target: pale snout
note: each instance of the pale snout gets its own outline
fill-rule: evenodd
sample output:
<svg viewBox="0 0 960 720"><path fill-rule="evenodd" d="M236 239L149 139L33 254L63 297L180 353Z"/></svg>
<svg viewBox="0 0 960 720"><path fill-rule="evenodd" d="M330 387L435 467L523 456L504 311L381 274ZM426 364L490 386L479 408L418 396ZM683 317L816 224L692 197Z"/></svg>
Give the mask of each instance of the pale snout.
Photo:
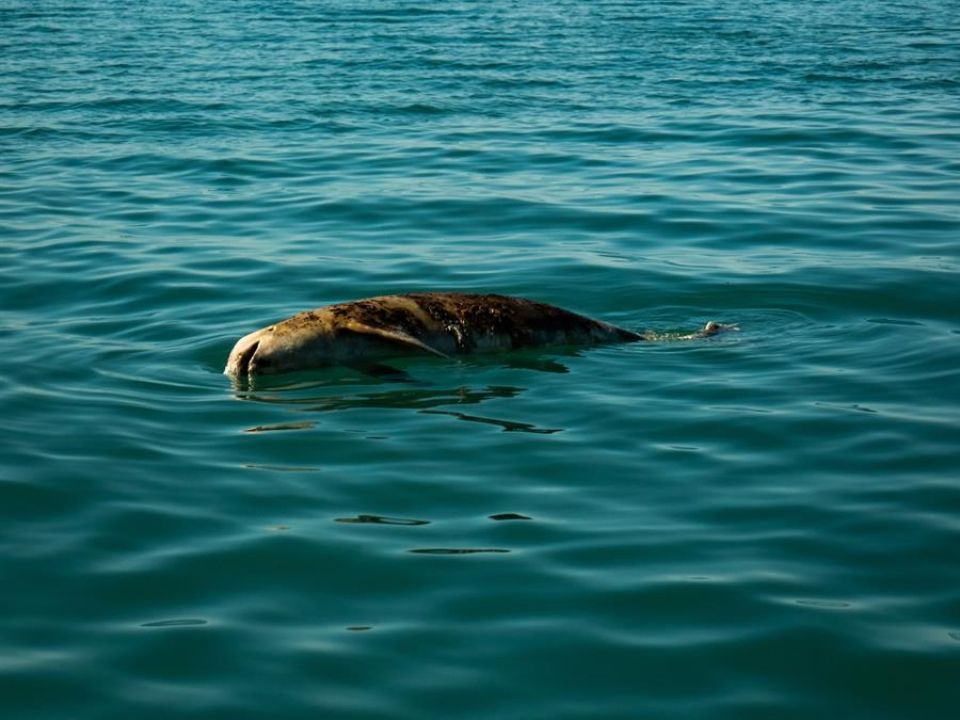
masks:
<svg viewBox="0 0 960 720"><path fill-rule="evenodd" d="M264 328L253 332L238 340L230 353L223 374L234 376L240 376L249 374L254 357L264 336L268 333L268 329Z"/></svg>

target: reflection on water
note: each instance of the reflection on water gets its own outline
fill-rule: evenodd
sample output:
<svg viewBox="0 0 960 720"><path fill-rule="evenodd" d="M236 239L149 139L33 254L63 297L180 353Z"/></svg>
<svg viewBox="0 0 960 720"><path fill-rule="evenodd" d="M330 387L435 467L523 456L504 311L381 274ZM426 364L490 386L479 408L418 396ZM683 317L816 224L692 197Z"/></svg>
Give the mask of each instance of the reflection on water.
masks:
<svg viewBox="0 0 960 720"><path fill-rule="evenodd" d="M275 388L270 393L236 388L235 396L239 399L253 402L294 406L301 412L332 412L359 409L409 409L423 414L446 415L462 421L498 426L506 432L518 432L547 435L561 432L563 428L539 427L531 423L436 408L451 405L476 405L489 400L514 398L524 392L524 388L492 385L482 389L474 389L464 386L448 389L412 389L408 387L378 392L343 393L343 384L335 379L306 384L301 381ZM256 426L245 429L246 434L277 431L311 429L316 424L310 420ZM331 390L331 394L317 394Z"/></svg>
<svg viewBox="0 0 960 720"><path fill-rule="evenodd" d="M464 421L500 426L506 432L523 432L537 434L550 434L561 432L562 428L540 428L528 423L512 421L466 414L460 412L436 410L421 410L422 414L448 415Z"/></svg>
<svg viewBox="0 0 960 720"><path fill-rule="evenodd" d="M230 382L238 396L251 392L271 390L276 391L297 391L309 389L365 385L373 383L392 384L411 384L422 383L431 366L440 363L421 359L413 370L382 363L373 363L361 366L336 366L275 375L229 376ZM562 346L553 348L521 350L503 353L491 352L459 357L454 362L456 368L469 370L474 369L504 368L514 370L527 370L557 374L567 374L571 370L556 358L558 354L570 357L581 357L583 348Z"/></svg>
<svg viewBox="0 0 960 720"><path fill-rule="evenodd" d="M553 359L544 359L526 356L517 354L517 356L508 356L503 366L514 369L521 369L552 373L565 374L570 372L569 368L565 365Z"/></svg>
<svg viewBox="0 0 960 720"><path fill-rule="evenodd" d="M352 394L336 392L338 394L299 396L293 392L307 388L316 391L330 390L339 391L342 386L338 384L315 383L311 385L279 389L273 394L250 391L239 391L234 394L238 399L263 403L290 405L308 405L307 411L333 411L360 408L397 408L420 409L449 404L476 404L492 398L511 398L523 392L524 388L505 386L489 386L482 390L477 390L464 386L451 389L400 389L384 392L363 392Z"/></svg>
<svg viewBox="0 0 960 720"><path fill-rule="evenodd" d="M449 390L399 390L391 392L324 398L317 401L308 409L318 411L333 411L360 408L404 408L421 410L451 404L478 404L494 398L512 398L523 392L524 388L510 387L488 387L483 390L475 390L465 387Z"/></svg>

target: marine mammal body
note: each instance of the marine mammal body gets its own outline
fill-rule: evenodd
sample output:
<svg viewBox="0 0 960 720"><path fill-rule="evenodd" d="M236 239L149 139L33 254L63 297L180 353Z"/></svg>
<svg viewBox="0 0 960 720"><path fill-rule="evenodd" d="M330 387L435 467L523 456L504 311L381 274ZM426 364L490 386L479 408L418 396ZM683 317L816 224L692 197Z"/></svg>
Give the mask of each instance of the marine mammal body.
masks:
<svg viewBox="0 0 960 720"><path fill-rule="evenodd" d="M372 365L393 358L418 354L430 354L443 357L481 352L562 345L581 345L648 340L645 335L551 305L523 298L500 295L445 292L423 292L379 297L331 305L301 313L240 338L230 353L224 373L235 376L268 374L336 365ZM711 322L699 335L712 334L723 327Z"/></svg>

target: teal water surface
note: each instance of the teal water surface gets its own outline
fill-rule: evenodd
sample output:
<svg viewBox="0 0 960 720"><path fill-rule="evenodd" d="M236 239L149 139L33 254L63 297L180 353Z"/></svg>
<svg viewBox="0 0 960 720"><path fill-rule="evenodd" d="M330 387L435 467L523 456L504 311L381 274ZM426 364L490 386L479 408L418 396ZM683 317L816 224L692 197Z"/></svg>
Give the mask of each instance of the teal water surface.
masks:
<svg viewBox="0 0 960 720"><path fill-rule="evenodd" d="M959 454L960 16L952 0L909 3L838 0L569 1L67 2L0 1L0 438L0 713L5 718L358 718L567 720L601 718L954 718L960 702L960 481ZM536 298L638 330L678 334L712 319L740 324L740 332L706 339L403 363L409 383L333 369L235 385L220 371L238 337L302 309L376 294L432 289L502 292Z"/></svg>

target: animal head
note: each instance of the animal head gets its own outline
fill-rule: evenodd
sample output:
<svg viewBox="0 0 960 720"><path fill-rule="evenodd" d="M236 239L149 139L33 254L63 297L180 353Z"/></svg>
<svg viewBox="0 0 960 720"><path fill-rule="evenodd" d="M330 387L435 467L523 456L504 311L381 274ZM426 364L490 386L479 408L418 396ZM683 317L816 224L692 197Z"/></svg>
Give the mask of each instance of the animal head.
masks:
<svg viewBox="0 0 960 720"><path fill-rule="evenodd" d="M425 352L443 357L448 356L399 329L371 326L348 317L336 316L324 308L296 315L282 322L251 333L237 342L230 354L224 373L235 376L270 374L299 369L322 367L341 364L364 364L388 358Z"/></svg>

